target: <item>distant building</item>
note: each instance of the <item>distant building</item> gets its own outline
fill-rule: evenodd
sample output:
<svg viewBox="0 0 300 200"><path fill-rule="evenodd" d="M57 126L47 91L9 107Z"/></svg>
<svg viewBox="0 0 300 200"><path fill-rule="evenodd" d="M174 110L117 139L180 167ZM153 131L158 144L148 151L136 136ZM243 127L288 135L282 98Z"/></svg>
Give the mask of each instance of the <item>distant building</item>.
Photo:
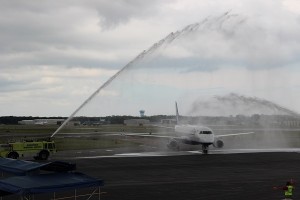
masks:
<svg viewBox="0 0 300 200"><path fill-rule="evenodd" d="M18 122L18 124L25 125L60 125L66 120L64 119L36 119L32 120L22 120ZM67 123L67 125L71 125L76 126L80 125L80 121L71 121Z"/></svg>
<svg viewBox="0 0 300 200"><path fill-rule="evenodd" d="M140 111L140 116L141 118L145 116L145 110L140 110L139 113Z"/></svg>
<svg viewBox="0 0 300 200"><path fill-rule="evenodd" d="M103 119L99 119L98 121L91 121L87 120L89 121L85 121L81 124L86 125L94 126L105 125L110 124L110 121L106 121L103 117Z"/></svg>
<svg viewBox="0 0 300 200"><path fill-rule="evenodd" d="M79 121L70 121L65 125L68 126L77 126L81 125L81 122ZM57 125L62 125L63 124L65 120L61 121L59 121L58 120Z"/></svg>
<svg viewBox="0 0 300 200"><path fill-rule="evenodd" d="M62 124L65 120L66 119L34 119L35 124L40 125L58 125Z"/></svg>
<svg viewBox="0 0 300 200"><path fill-rule="evenodd" d="M150 121L146 119L127 119L129 120L124 120L124 124L126 125L137 126L142 126L150 124Z"/></svg>
<svg viewBox="0 0 300 200"><path fill-rule="evenodd" d="M289 128L296 127L300 127L300 121L292 120L290 121L285 121L281 122L281 125L285 127L291 127Z"/></svg>
<svg viewBox="0 0 300 200"><path fill-rule="evenodd" d="M35 124L34 120L22 120L17 122L19 123L17 124L26 125L34 125Z"/></svg>
<svg viewBox="0 0 300 200"><path fill-rule="evenodd" d="M177 119L162 119L161 122L161 124L174 125L177 123L176 120Z"/></svg>

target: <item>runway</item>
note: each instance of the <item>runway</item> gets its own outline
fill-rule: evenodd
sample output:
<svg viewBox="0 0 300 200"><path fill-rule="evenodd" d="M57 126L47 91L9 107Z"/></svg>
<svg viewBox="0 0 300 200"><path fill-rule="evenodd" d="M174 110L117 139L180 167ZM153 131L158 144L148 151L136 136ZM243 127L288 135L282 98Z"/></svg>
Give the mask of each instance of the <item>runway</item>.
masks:
<svg viewBox="0 0 300 200"><path fill-rule="evenodd" d="M103 149L81 150L62 151L57 153L50 157L50 159L58 160L59 159L75 160L80 159L91 159L113 157L155 157L172 156L195 155L202 155L201 150L174 151L165 149L163 150L157 149L153 146L147 146L141 145L140 148L135 147L133 148L121 148ZM290 152L300 153L300 148L268 148L264 149L248 148L249 149L245 148L241 149L212 149L209 151L209 155L216 154L237 154L258 153L277 153Z"/></svg>
<svg viewBox="0 0 300 200"><path fill-rule="evenodd" d="M100 199L115 200L119 199L126 200L180 199L199 200L199 199L212 200L220 199L225 200L250 200L259 199L263 200L276 199L281 199L283 191L273 191L272 186L284 185L286 181L292 178L296 180L300 180L300 154L296 152L267 152L263 153L250 153L216 154L205 155L199 154L191 154L167 156L162 156L158 155L154 156L104 156L92 159L84 158L78 158L74 160L66 159L70 162L76 162L78 170L94 177L105 179L105 186L101 189L104 193ZM300 193L296 187L294 199L299 199Z"/></svg>
<svg viewBox="0 0 300 200"><path fill-rule="evenodd" d="M102 193L101 200L151 200L155 199L192 200L200 199L211 200L221 199L224 200L259 200L282 199L283 195L283 191L272 190L273 186L283 186L289 179L300 180L300 148L281 148L262 148L266 146L260 144L268 144L266 140L256 140L255 146L260 148L247 148L246 143L239 145L242 141L235 139L228 148L220 149L210 149L209 155L204 155L199 151L194 150L184 151L161 151L163 145L165 149L165 141L157 142L152 142L152 139L138 139L146 142L138 146L130 147L95 149L61 151L49 158L52 160L57 160L77 163L77 171L105 180L105 186L101 189ZM298 147L299 139L290 134L291 140L295 143L294 147ZM300 193L296 184L296 189L294 193L294 199L299 199ZM78 134L70 133L62 137L83 137ZM106 136L114 135L124 137L118 133L110 133ZM96 133L92 133L85 136L86 137L95 136ZM246 148L236 148L242 146Z"/></svg>

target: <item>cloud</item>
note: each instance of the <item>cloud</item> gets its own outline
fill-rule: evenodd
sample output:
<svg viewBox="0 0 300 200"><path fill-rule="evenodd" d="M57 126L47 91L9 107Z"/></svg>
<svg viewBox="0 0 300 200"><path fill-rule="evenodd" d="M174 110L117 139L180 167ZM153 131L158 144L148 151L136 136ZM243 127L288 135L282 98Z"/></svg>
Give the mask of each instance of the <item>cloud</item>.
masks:
<svg viewBox="0 0 300 200"><path fill-rule="evenodd" d="M100 27L104 30L110 29L125 23L135 18L148 18L152 16L157 14L162 6L171 1L161 1L157 0L144 2L137 0L127 0L109 1L102 0L98 1L90 1L86 3L86 6L91 8L96 9L99 16L99 23Z"/></svg>
<svg viewBox="0 0 300 200"><path fill-rule="evenodd" d="M156 5L153 1L152 4L127 1L117 1L113 3L105 1L92 1L88 2L80 1L69 1L61 2L45 1L42 3L37 3L33 1L25 1L18 4L11 2L7 2L1 5L0 10L2 14L0 18L0 39L1 45L0 49L1 55L0 67L18 67L24 65L63 65L73 67L81 66L82 67L90 67L119 68L123 65L140 50L129 48L133 39L139 41L132 32L134 31L126 27L122 27L118 30L104 33L99 25L99 20L105 19L105 26L112 26L116 27L118 23L126 23L128 19L147 13L140 10L155 9ZM143 27L137 22L133 22L136 26ZM133 15L132 10L136 10L137 13Z"/></svg>
<svg viewBox="0 0 300 200"><path fill-rule="evenodd" d="M94 91L96 87L115 73L115 70L110 70L90 68L91 69L83 68L77 68L55 67L44 66L42 67L26 67L26 73L18 71L21 69L5 69L1 71L0 78L1 82L0 87L1 96L0 101L2 105L10 105L8 106L3 106L2 115L10 115L11 109L19 115L25 115L31 113L34 115L40 115L41 112L50 113L46 115L60 115L65 116L65 112L69 113ZM107 92L103 95L115 95L117 93ZM38 106L41 109L37 109Z"/></svg>
<svg viewBox="0 0 300 200"><path fill-rule="evenodd" d="M299 59L300 47L297 45L300 41L300 27L295 17L289 18L289 25L279 26L267 26L263 23L257 23L257 18L252 18L248 16L239 15L228 13L217 17L211 17L199 23L192 24L177 32L172 35L165 38L163 42L155 53L150 50L147 60L135 68L143 67L141 68L179 68L183 71L193 71L197 70L212 71L222 68L231 67L245 67L251 69L271 68L286 67L292 64L299 63ZM280 24L282 19L272 19Z"/></svg>
<svg viewBox="0 0 300 200"><path fill-rule="evenodd" d="M141 104L148 104L148 109L163 113L169 103L178 97L182 99L187 96L218 93L227 88L231 89L245 87L249 90L254 89L259 97L276 101L285 105L292 103L298 108L296 97L298 82L295 78L299 73L296 69L299 65L299 14L296 0L247 0L243 1L233 0L198 1L194 0L180 1L152 1L146 2L123 0L110 2L102 0L98 1L67 0L63 1L44 1L38 2L29 0L20 2L8 1L2 2L0 8L0 71L0 100L3 114L34 113L42 115L68 114L79 104L120 68L132 60L135 56L172 32L174 33L189 24L197 23L201 24L196 31L186 32L169 44L157 49L114 82L106 92L113 99L99 113L129 113ZM293 98L280 97L276 88L281 82L267 76L284 77L285 95ZM143 93L143 85L145 90L152 91L156 95L134 96ZM118 101L118 97L127 103L125 110L123 103ZM221 15L230 10L230 17ZM127 88L121 86L125 80ZM136 83L141 83L140 87L136 89ZM274 88L268 83L275 83ZM154 100L149 102L146 98Z"/></svg>
<svg viewBox="0 0 300 200"><path fill-rule="evenodd" d="M282 3L287 10L288 8L288 10L293 12L297 14L300 14L300 5L298 1L296 0L284 0Z"/></svg>

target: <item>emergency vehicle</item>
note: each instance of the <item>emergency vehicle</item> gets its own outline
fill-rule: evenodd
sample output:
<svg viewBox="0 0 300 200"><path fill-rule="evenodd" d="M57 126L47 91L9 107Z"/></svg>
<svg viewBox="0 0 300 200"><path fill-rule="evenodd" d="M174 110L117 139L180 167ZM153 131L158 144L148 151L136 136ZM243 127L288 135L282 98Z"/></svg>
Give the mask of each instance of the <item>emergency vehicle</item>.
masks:
<svg viewBox="0 0 300 200"><path fill-rule="evenodd" d="M54 141L22 141L20 142L10 142L6 144L0 144L0 156L8 158L17 159L21 157L24 157L33 156L34 159L39 160L47 160L49 156L56 152L56 149Z"/></svg>

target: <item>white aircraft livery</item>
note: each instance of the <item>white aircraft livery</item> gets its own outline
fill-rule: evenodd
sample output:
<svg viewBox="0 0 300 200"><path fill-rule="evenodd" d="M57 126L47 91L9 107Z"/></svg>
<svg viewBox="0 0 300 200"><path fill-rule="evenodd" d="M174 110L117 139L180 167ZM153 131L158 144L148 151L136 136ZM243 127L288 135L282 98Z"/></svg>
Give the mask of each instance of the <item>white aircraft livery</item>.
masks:
<svg viewBox="0 0 300 200"><path fill-rule="evenodd" d="M209 146L212 145L217 148L221 148L225 145L221 139L223 137L233 136L240 135L252 134L255 132L237 133L222 135L214 135L213 131L209 128L204 126L191 125L187 124L180 124L179 121L179 114L177 104L177 102L175 102L176 112L176 117L177 125L175 125L174 129L178 136L174 137L175 136L159 135L140 135L138 136L145 137L152 137L167 138L171 138L171 139L167 146L169 149L176 150L180 150L180 145L182 144L195 145L202 145L202 153L207 155ZM172 128L170 127L162 127L165 128ZM134 134L128 134L131 135L136 135Z"/></svg>

